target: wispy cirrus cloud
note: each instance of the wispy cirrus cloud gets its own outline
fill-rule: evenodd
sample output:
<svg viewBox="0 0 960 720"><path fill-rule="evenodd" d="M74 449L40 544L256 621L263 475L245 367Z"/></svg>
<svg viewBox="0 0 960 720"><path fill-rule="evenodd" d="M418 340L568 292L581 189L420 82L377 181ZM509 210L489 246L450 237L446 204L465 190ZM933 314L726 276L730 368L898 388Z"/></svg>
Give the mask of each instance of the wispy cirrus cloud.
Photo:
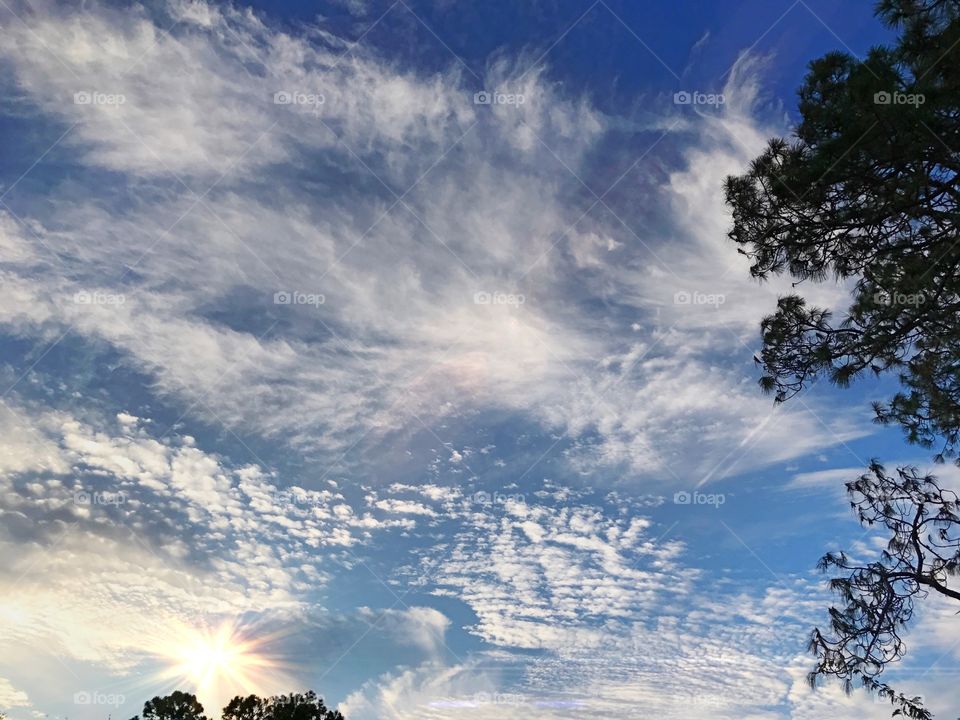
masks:
<svg viewBox="0 0 960 720"><path fill-rule="evenodd" d="M687 117L676 129L703 132L656 200L670 208L670 226L634 231L581 178L590 176L612 122L582 99L566 96L537 69L500 61L486 69L489 86L509 88L526 98L520 105L476 105L457 65L430 79L395 69L324 34L321 42L277 31L246 11L194 3L169 5L160 15L175 22L168 32L147 12L36 10L11 25L2 48L25 112L37 112L71 130L62 142L82 171L115 170L138 184L99 198L72 184L60 188L42 225L18 226L7 216L4 241L19 250L4 282L6 327L21 337L71 332L118 349L126 362L152 376L156 389L210 420L336 454L361 436L394 432L411 418L442 418L453 408L499 408L523 414L579 444L585 463L624 465L639 473L708 473L737 442L750 442L740 467L754 467L863 434L854 416L823 424L810 411L787 409L769 423L770 407L749 388L743 368L715 362L718 351L746 358L744 340L778 288L745 288L737 279L743 265L722 237L726 220L718 187L759 146L765 132L745 114L756 91L748 63L731 80L727 92L742 99L721 115ZM619 182L630 183L657 138L636 139L636 165ZM123 303L77 306L77 292L123 296ZM694 440L706 446L698 467L686 467L680 449ZM74 100L74 94L95 91L125 98L118 102ZM318 298L309 304L275 305L278 292ZM314 100L276 104L274 93L299 93Z"/></svg>

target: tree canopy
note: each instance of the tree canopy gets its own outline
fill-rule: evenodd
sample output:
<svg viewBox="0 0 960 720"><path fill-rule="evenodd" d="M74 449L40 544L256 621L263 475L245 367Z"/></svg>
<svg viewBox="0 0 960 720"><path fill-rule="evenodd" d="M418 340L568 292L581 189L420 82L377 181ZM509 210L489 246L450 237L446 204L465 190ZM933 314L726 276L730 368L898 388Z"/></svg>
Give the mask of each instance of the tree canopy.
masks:
<svg viewBox="0 0 960 720"><path fill-rule="evenodd" d="M158 696L145 702L142 713L143 720L207 720L203 707L194 695L177 690L166 696Z"/></svg>
<svg viewBox="0 0 960 720"><path fill-rule="evenodd" d="M246 697L236 697L223 709L222 720L343 720L343 716L338 711L328 710L323 701L312 691L308 691L304 694L294 693L266 698L250 695Z"/></svg>
<svg viewBox="0 0 960 720"><path fill-rule="evenodd" d="M328 709L322 700L312 690L305 693L294 693L263 698L252 694L244 697L236 696L222 709L221 720L344 720L344 716L338 711ZM162 697L155 697L144 704L142 720L207 720L203 706L194 695L180 691L175 691L169 695ZM140 720L140 716L136 716L130 720Z"/></svg>
<svg viewBox="0 0 960 720"><path fill-rule="evenodd" d="M883 0L877 4L877 16L898 34L893 45L872 48L863 60L835 51L813 61L799 93L800 122L791 139L774 138L743 175L727 178L724 192L734 220L729 235L751 262L751 275L762 280L778 273L793 277L795 292L780 298L775 311L761 322L761 387L782 403L823 377L843 388L865 372L897 378L899 390L873 404L876 421L901 427L908 441L934 451L934 460L956 459L960 437L960 178L960 0ZM902 630L913 616L914 600L932 592L960 601L960 592L948 583L960 570L960 508L956 495L909 467L889 473L876 461L865 475L846 486L861 523L885 529L890 540L878 561L868 562L831 552L821 560L821 570L839 573L830 582L841 603L830 609L830 630L814 630L810 646L818 661L810 680L837 675L849 689L855 681L891 700L897 714L918 718L932 717L919 700L895 692L878 678L885 667L903 655ZM852 303L840 314L809 304L801 292L805 284L829 279L849 283Z"/></svg>
<svg viewBox="0 0 960 720"><path fill-rule="evenodd" d="M915 600L933 591L960 602L960 591L948 585L948 578L960 572L960 500L955 492L941 488L933 476L920 476L915 468L900 468L892 475L880 464L873 462L869 473L846 485L861 522L869 526L879 525L889 533L889 540L878 561L868 562L855 561L843 553L827 553L819 563L822 571L838 570L842 573L829 583L842 602L842 606L830 608L830 633L826 636L818 629L813 631L809 648L819 657L811 681L822 675L838 676L849 688L857 678L868 688L891 700L905 716L924 719L932 716L917 700L898 693L877 678L888 663L899 660L905 650L901 633L913 616Z"/></svg>
<svg viewBox="0 0 960 720"><path fill-rule="evenodd" d="M799 293L781 298L775 313L762 321L762 387L783 401L822 376L843 387L862 372L894 372L902 382L901 392L875 406L878 421L901 425L910 441L929 446L940 440L942 456L955 455L960 431L960 250L957 222L960 197L960 104L960 2L956 0L887 0L879 4L879 17L902 30L895 47L874 47L863 61L838 51L813 61L799 96L800 123L793 141L775 137L743 176L727 178L725 194L734 217L730 237L752 261L751 272L757 278L787 272L801 283L832 277L853 282L853 302L838 322L830 310L809 305Z"/></svg>

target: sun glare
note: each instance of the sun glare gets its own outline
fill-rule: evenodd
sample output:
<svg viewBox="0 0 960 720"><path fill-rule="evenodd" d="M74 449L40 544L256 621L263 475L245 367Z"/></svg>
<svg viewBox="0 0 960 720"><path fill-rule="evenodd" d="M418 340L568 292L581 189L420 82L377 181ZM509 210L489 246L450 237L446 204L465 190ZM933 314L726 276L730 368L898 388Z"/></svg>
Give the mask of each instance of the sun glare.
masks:
<svg viewBox="0 0 960 720"><path fill-rule="evenodd" d="M243 643L239 643L229 636L229 632L224 627L213 636L204 636L200 634L180 650L183 672L200 685L204 685L221 677L226 678L235 677L247 663L249 658Z"/></svg>
<svg viewBox="0 0 960 720"><path fill-rule="evenodd" d="M270 692L284 674L278 664L262 651L267 638L251 639L231 624L225 624L214 630L183 629L162 642L159 653L168 663L164 676L196 694L205 707L220 708L232 696Z"/></svg>

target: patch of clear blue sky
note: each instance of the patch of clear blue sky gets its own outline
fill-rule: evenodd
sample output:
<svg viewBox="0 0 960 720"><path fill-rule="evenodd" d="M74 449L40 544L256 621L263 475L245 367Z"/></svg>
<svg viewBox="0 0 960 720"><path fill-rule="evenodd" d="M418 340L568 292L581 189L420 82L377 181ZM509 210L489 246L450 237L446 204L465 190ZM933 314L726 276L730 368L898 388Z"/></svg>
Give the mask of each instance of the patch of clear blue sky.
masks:
<svg viewBox="0 0 960 720"><path fill-rule="evenodd" d="M499 0L492 2L453 2L449 0L373 0L357 3L365 9L350 12L346 5L318 4L312 0L255 0L250 6L293 27L322 17L327 26L353 39L365 34L364 44L397 61L424 71L443 69L456 54L469 69L482 77L485 65L493 57L512 57L524 51L533 60L543 55L551 77L563 82L574 93L587 92L609 113L629 107L637 96L680 89L692 83L705 91L721 87L723 76L741 51L750 48L759 53L774 53L776 60L767 79L771 90L789 104L809 60L833 49L846 49L860 56L872 45L890 36L873 16L873 3L861 1L837 3L830 0L778 0L655 2L635 0Z"/></svg>

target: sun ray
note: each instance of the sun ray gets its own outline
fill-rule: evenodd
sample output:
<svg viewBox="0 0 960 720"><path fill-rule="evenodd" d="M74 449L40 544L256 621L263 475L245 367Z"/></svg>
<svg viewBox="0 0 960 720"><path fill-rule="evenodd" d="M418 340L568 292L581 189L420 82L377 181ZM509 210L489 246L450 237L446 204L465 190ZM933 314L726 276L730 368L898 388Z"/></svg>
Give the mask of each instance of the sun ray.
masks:
<svg viewBox="0 0 960 720"><path fill-rule="evenodd" d="M215 714L234 696L252 694L266 695L281 692L287 687L292 687L290 666L268 653L268 646L277 638L278 634L261 634L256 637L251 628L242 628L236 623L225 622L212 628L192 628L186 625L179 626L156 641L154 652L165 665L159 674L165 683L195 693L208 712Z"/></svg>

